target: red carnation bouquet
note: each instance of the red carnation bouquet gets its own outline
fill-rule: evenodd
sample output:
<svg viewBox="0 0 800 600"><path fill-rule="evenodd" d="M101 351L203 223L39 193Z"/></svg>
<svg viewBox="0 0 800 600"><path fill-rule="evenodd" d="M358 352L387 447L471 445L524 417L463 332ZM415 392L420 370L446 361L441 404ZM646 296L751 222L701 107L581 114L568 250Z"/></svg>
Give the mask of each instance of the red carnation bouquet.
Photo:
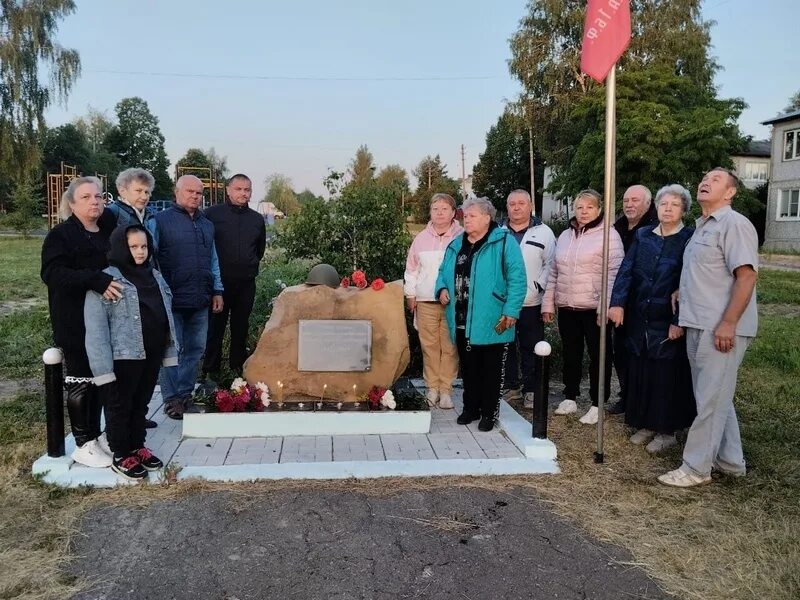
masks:
<svg viewBox="0 0 800 600"><path fill-rule="evenodd" d="M351 286L351 284L360 289L365 289L369 287L376 291L382 290L385 286L384 280L380 278L375 278L370 285L364 270L355 270L350 277L345 276L341 279L340 286L346 288Z"/></svg>
<svg viewBox="0 0 800 600"><path fill-rule="evenodd" d="M231 385L230 389L217 391L214 397L215 406L219 412L261 412L265 410L265 400L267 406L270 401L268 387L264 384L260 383L255 386L251 386L241 378L236 378Z"/></svg>

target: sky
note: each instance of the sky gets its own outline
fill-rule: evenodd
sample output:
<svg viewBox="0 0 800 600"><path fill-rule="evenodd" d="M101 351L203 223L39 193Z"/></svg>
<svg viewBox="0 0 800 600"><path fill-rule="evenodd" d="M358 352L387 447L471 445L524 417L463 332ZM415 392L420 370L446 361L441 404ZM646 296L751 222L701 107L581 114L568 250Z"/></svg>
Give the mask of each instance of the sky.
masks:
<svg viewBox="0 0 800 600"><path fill-rule="evenodd" d="M361 143L368 145L378 167L398 163L410 173L425 155L440 155L452 177L461 176L461 144L465 146L467 175L484 149L486 132L496 122L506 101L515 98L520 88L508 71L509 41L526 11L526 0L415 0L389 1L327 0L230 0L223 2L204 0L77 0L77 11L60 24L58 42L79 51L83 70L65 106L51 106L46 115L49 126L57 126L85 114L90 106L114 117L114 105L124 97L141 96L159 120L172 166L190 147L213 148L226 159L231 172L244 172L254 180L254 202L264 195L264 178L273 173L287 174L298 192L307 187L320 195L329 169L344 171ZM758 139L768 138L770 130L759 123L781 112L789 97L800 88L800 53L794 49L800 5L797 0L705 0L703 16L717 22L712 29L712 53L722 67L716 82L722 97L742 97L749 106L740 119L741 131Z"/></svg>

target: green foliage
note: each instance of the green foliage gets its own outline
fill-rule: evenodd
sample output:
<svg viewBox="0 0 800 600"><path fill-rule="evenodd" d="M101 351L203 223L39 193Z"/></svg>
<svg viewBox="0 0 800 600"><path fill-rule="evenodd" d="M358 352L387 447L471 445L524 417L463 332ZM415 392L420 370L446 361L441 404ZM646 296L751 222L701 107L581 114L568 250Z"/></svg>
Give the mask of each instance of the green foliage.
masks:
<svg viewBox="0 0 800 600"><path fill-rule="evenodd" d="M788 113L800 110L800 89L789 99L788 105L784 108L784 112Z"/></svg>
<svg viewBox="0 0 800 600"><path fill-rule="evenodd" d="M352 184L358 185L362 185L373 181L375 172L374 157L366 145L362 145L358 149L354 158L350 163L349 170L350 180Z"/></svg>
<svg viewBox="0 0 800 600"><path fill-rule="evenodd" d="M138 97L124 99L117 103L115 109L118 123L109 130L103 142L104 147L117 156L123 168L138 167L148 170L155 177L154 197L164 198L172 195L173 184L167 172L169 164L164 147L165 140L159 126L158 118L152 114L146 101Z"/></svg>
<svg viewBox="0 0 800 600"><path fill-rule="evenodd" d="M393 191L397 205L403 208L410 195L410 185L407 173L399 164L391 164L382 168L379 172L376 178L376 182L381 186Z"/></svg>
<svg viewBox="0 0 800 600"><path fill-rule="evenodd" d="M5 225L20 233L27 238L32 230L41 224L41 218L44 208L44 200L41 193L40 187L34 184L27 178L17 182L14 186L11 197L12 212L5 218Z"/></svg>
<svg viewBox="0 0 800 600"><path fill-rule="evenodd" d="M39 138L44 128L44 113L54 99L65 101L80 72L80 60L77 51L63 47L57 42L56 33L60 21L75 11L75 3L71 0L49 0L45 2L3 1L0 6L0 180L6 180L6 184L0 186L6 192L10 190L7 180L18 180L39 167ZM6 197L0 197L1 209Z"/></svg>
<svg viewBox="0 0 800 600"><path fill-rule="evenodd" d="M292 188L292 182L287 176L277 173L267 176L265 181L266 191L264 201L273 203L277 209L281 211L287 216L296 215L300 210L300 205Z"/></svg>
<svg viewBox="0 0 800 600"><path fill-rule="evenodd" d="M82 131L73 124L69 123L46 131L42 151L42 168L49 173L58 173L61 169L61 161L68 165L76 166L79 172L88 173L90 165L92 153L86 137Z"/></svg>
<svg viewBox="0 0 800 600"><path fill-rule="evenodd" d="M373 182L362 185L348 185L343 189L341 197L325 202L314 200L306 204L300 213L289 219L278 230L277 245L286 249L288 257L314 259L333 265L343 276L358 268L365 270L369 278L380 277L388 281L402 277L406 252L410 243L410 238L405 226L403 217L395 202L393 190L381 186Z"/></svg>
<svg viewBox="0 0 800 600"><path fill-rule="evenodd" d="M176 167L198 167L198 170L183 170L180 174L190 174L202 178L209 178L209 171L204 169L210 169L214 176L219 180L224 179L228 171L226 158L218 156L214 148L204 151L197 148L190 148L183 157L176 162Z"/></svg>
<svg viewBox="0 0 800 600"><path fill-rule="evenodd" d="M305 205L314 200L323 200L323 197L315 195L310 189L306 188L304 190L296 195L296 199L301 208Z"/></svg>
<svg viewBox="0 0 800 600"><path fill-rule="evenodd" d="M446 193L455 198L457 202L462 197L458 183L447 175L447 165L443 164L439 155L433 157L429 155L423 158L412 174L418 179L418 185L410 201L417 223L427 223L429 219L430 199L436 193Z"/></svg>

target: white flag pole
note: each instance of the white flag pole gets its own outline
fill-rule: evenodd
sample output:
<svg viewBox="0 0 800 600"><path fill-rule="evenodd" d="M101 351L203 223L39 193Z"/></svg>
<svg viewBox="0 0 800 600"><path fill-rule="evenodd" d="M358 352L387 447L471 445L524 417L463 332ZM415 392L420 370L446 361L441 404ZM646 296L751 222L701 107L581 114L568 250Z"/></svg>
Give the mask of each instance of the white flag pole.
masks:
<svg viewBox="0 0 800 600"><path fill-rule="evenodd" d="M606 78L605 166L603 242L602 281L600 300L600 341L598 367L598 411L597 434L597 449L594 455L594 463L604 463L604 423L606 383L604 374L606 362L609 358L606 353L606 341L608 333L608 301L609 255L610 231L614 215L615 203L616 133L616 65L614 63Z"/></svg>

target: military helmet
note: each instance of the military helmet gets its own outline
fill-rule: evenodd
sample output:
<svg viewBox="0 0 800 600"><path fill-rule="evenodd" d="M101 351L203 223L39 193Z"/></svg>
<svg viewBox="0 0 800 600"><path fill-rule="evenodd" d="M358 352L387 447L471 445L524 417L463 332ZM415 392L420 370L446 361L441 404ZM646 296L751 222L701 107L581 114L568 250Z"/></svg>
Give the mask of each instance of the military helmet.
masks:
<svg viewBox="0 0 800 600"><path fill-rule="evenodd" d="M335 288L340 285L340 278L336 270L333 266L326 264L317 264L309 272L306 282L307 285L326 285L330 287Z"/></svg>

